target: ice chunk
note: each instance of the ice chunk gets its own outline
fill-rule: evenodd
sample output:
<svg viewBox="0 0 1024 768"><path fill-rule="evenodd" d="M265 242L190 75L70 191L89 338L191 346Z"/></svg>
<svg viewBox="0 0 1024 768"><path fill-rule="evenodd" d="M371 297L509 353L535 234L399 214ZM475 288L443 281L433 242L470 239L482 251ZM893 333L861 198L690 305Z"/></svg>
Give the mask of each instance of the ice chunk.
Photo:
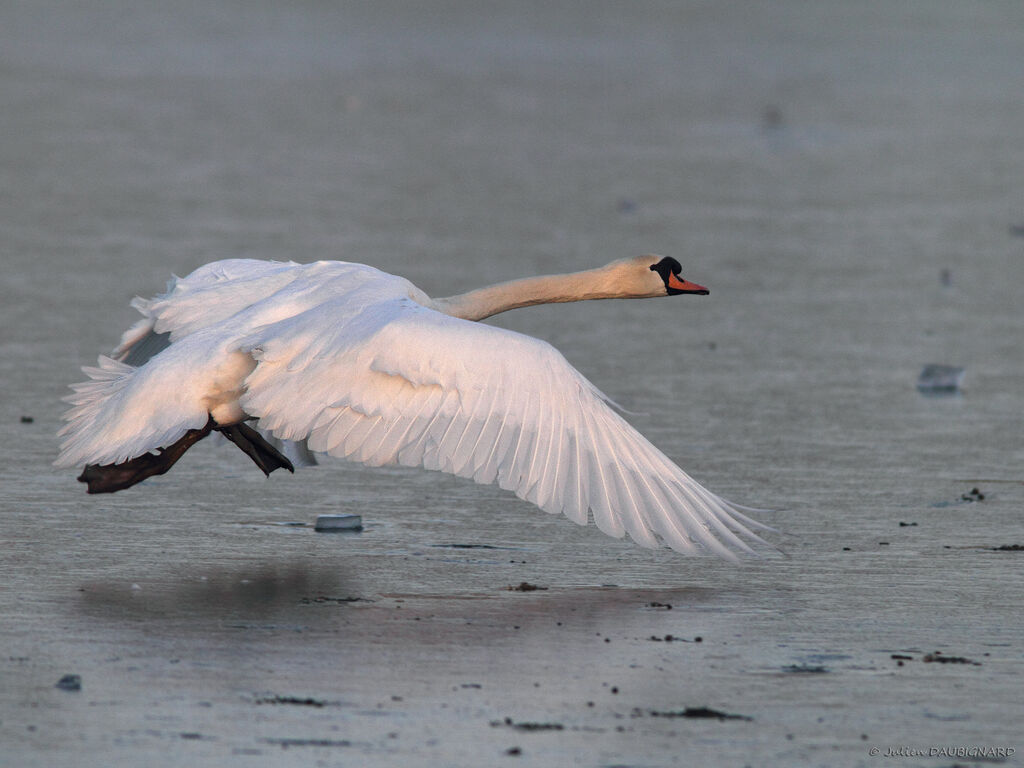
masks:
<svg viewBox="0 0 1024 768"><path fill-rule="evenodd" d="M324 514L317 517L314 529L319 532L348 531L358 531L362 529L362 520L361 515L355 514Z"/></svg>
<svg viewBox="0 0 1024 768"><path fill-rule="evenodd" d="M927 394L950 394L960 391L961 385L965 371L964 367L959 367L940 364L926 364L922 370L917 381L917 390Z"/></svg>
<svg viewBox="0 0 1024 768"><path fill-rule="evenodd" d="M81 676L76 674L65 674L54 686L65 691L71 691L73 692L82 690L82 683Z"/></svg>

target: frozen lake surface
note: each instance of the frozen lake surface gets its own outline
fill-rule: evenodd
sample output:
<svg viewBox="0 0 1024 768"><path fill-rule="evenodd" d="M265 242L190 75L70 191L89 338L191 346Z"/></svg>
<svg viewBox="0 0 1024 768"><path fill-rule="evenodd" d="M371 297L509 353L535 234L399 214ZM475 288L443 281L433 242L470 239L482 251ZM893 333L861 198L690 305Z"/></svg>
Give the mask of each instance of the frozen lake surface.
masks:
<svg viewBox="0 0 1024 768"><path fill-rule="evenodd" d="M0 506L0 764L13 766L572 765L840 766L1021 764L1024 565L1024 363L1020 299L1024 268L1024 6L1014 2L627 3L273 3L41 2L8 2L0 13L0 382ZM169 474L112 497L87 497L71 472L52 469L66 387L135 320L127 302L210 260L231 257L358 260L405 276L435 296L530 274L576 270L646 251L674 255L711 296L668 301L591 303L518 310L493 322L549 340L601 389L630 409L635 426L708 488L738 502L783 510L761 518L785 532L772 539L789 554L736 565L645 550L543 513L501 491L433 473L333 464L266 481L237 450L199 445ZM925 397L916 380L929 363L965 368L959 393ZM362 533L314 532L318 514L362 514ZM64 675L79 675L80 691L55 687Z"/></svg>

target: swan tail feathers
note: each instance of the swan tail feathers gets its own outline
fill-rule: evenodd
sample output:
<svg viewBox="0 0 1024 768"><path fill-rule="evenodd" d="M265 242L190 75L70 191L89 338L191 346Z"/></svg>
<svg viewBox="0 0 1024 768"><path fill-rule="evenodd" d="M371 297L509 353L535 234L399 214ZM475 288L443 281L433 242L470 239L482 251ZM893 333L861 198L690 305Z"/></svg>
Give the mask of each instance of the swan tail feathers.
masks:
<svg viewBox="0 0 1024 768"><path fill-rule="evenodd" d="M61 467L120 464L176 442L190 430L201 430L209 419L209 413L202 403L181 387L179 379L151 366L137 368L101 355L96 366L82 368L89 380L71 386L73 393L63 399L72 406L63 417L67 423L57 435L63 439L55 465Z"/></svg>

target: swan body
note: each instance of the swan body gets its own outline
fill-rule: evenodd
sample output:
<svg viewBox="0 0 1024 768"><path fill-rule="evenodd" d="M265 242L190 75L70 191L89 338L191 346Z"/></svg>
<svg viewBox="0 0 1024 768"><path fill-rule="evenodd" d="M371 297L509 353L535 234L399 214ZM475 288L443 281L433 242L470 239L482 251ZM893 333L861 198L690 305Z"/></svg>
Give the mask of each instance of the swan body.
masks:
<svg viewBox="0 0 1024 768"><path fill-rule="evenodd" d="M84 369L90 381L72 386L58 466L87 465L82 477L91 493L118 490L165 470L193 443L215 429L224 432L266 472L293 465L246 423L255 420L260 430L280 440L304 443L309 449L376 466L390 464L423 467L498 485L545 510L586 525L591 512L599 529L616 538L627 534L644 547L668 546L685 554L705 550L729 559L762 539L750 528L769 529L698 484L612 410L609 400L546 341L473 321L510 309L533 304L603 298L642 298L708 291L681 278L675 259L647 256L620 260L595 270L514 281L443 299L432 299L409 281L364 265L332 261L304 264L235 259L211 263L170 284L165 295L132 303L144 317L125 334L111 355Z"/></svg>

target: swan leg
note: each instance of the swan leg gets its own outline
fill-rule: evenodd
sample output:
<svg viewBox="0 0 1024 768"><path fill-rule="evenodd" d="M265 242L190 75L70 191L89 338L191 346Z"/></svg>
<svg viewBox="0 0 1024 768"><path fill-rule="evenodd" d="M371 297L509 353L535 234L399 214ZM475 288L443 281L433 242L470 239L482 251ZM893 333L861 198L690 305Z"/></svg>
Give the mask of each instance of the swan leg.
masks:
<svg viewBox="0 0 1024 768"><path fill-rule="evenodd" d="M159 448L159 454L148 453L120 464L98 465L87 465L77 480L87 484L88 494L111 493L128 488L149 477L167 472L176 461L193 445L210 434L216 422L211 418L203 428L190 430L176 442L165 448Z"/></svg>
<svg viewBox="0 0 1024 768"><path fill-rule="evenodd" d="M255 430L243 423L219 427L211 417L204 428L190 430L171 446L158 448L158 454L148 453L120 464L100 465L87 465L77 479L88 485L87 492L91 494L111 493L128 488L149 477L166 473L192 445L217 430L248 455L266 475L278 468L284 468L294 473L293 464Z"/></svg>
<svg viewBox="0 0 1024 768"><path fill-rule="evenodd" d="M253 461L267 476L276 469L285 468L290 472L294 473L294 467L291 461L266 440L254 429L243 422L236 424L215 428L250 457Z"/></svg>

